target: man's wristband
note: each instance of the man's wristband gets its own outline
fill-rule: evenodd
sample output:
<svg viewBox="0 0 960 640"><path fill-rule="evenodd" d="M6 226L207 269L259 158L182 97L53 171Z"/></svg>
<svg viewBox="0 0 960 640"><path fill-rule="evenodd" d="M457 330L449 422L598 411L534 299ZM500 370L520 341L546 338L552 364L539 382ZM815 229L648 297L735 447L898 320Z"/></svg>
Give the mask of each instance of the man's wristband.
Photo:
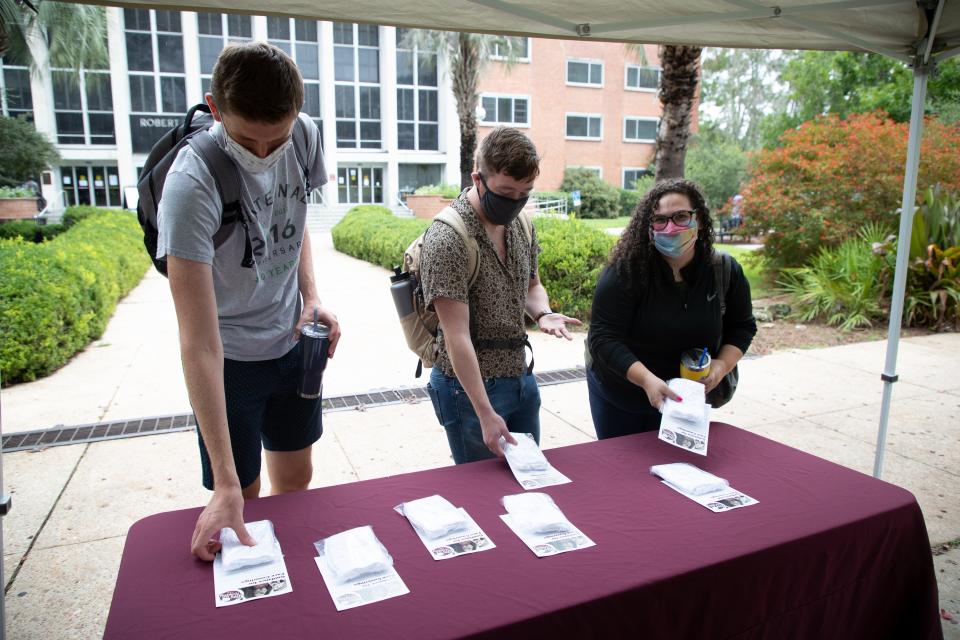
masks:
<svg viewBox="0 0 960 640"><path fill-rule="evenodd" d="M538 323L541 318L546 315L550 315L556 313L548 309L545 310L543 310L536 314L536 315L533 319L535 323Z"/></svg>

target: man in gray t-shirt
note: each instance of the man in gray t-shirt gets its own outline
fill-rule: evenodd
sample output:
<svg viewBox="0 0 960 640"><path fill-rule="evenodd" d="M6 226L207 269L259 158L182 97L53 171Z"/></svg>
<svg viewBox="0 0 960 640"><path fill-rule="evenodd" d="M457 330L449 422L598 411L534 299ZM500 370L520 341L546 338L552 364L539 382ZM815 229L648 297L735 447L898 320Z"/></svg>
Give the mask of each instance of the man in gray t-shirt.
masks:
<svg viewBox="0 0 960 640"><path fill-rule="evenodd" d="M191 403L197 418L204 486L214 492L194 531L191 550L200 558L211 561L221 544L214 538L224 526L234 529L243 543L254 544L243 524L243 499L259 496L261 443L265 451L273 493L306 489L312 476L311 448L323 431L320 399L303 399L298 396L299 328L316 314L330 329L330 357L334 354L340 331L336 316L320 304L314 277L309 234L305 231L308 189L327 182L318 129L309 117L299 112L304 100L303 81L293 61L278 48L261 42L228 46L217 59L206 100L217 123L207 132L237 165L241 182L243 226L237 223L222 244L215 245L213 238L220 228L223 207L213 175L189 145L184 147L169 170L158 210L158 258L166 256L169 280L178 319L183 367ZM249 237L254 266L241 265ZM306 166L302 166L294 145L298 145Z"/></svg>

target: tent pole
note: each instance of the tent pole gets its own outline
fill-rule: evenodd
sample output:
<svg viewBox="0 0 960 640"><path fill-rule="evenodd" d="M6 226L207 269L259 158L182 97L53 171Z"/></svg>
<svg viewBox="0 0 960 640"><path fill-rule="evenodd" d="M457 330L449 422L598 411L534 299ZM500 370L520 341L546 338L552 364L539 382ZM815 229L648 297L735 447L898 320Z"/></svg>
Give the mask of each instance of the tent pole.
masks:
<svg viewBox="0 0 960 640"><path fill-rule="evenodd" d="M0 451L0 587L4 591L0 591L0 640L5 640L6 621L5 598L6 579L2 562L3 554L3 522L2 517L6 515L10 510L12 503L10 496L3 493L3 455ZM0 410L0 442L2 442L2 410Z"/></svg>
<svg viewBox="0 0 960 640"><path fill-rule="evenodd" d="M918 56L913 68L914 80L911 115L901 211L893 292L891 301L885 366L881 378L884 384L873 476L879 479L882 472L889 414L893 385L897 380L896 367L904 302L911 237L915 207L924 111L928 78L932 65L924 63Z"/></svg>

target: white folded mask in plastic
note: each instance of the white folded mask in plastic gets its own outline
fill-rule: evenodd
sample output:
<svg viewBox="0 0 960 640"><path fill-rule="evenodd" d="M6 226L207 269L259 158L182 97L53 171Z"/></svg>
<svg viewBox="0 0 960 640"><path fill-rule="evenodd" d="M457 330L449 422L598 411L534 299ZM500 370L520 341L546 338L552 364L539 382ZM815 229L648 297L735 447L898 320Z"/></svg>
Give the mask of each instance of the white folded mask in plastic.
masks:
<svg viewBox="0 0 960 640"><path fill-rule="evenodd" d="M223 568L227 571L232 571L243 568L268 563L282 557L280 546L275 536L274 529L271 521L263 520L245 524L247 531L257 542L256 546L250 547L240 542L239 538L232 528L225 528L221 530L220 540L222 545L221 554Z"/></svg>
<svg viewBox="0 0 960 640"><path fill-rule="evenodd" d="M427 497L403 503L394 508L397 512L405 516L420 533L428 538L437 538L462 529L469 524L462 511L440 495L433 495Z"/></svg>
<svg viewBox="0 0 960 640"><path fill-rule="evenodd" d="M550 465L531 434L527 433L510 433L518 443L515 445L508 443L504 437L500 436L500 445L510 466L517 471L546 471Z"/></svg>
<svg viewBox="0 0 960 640"><path fill-rule="evenodd" d="M724 489L729 486L727 480L704 471L689 463L673 463L653 466L650 470L651 474L658 476L681 491L691 495L701 495Z"/></svg>
<svg viewBox="0 0 960 640"><path fill-rule="evenodd" d="M344 582L352 580L363 575L379 573L389 570L393 564L393 559L377 538L369 525L345 531L327 538L317 543L318 550L324 555L328 567L338 581Z"/></svg>
<svg viewBox="0 0 960 640"><path fill-rule="evenodd" d="M527 493L505 496L500 500L510 516L513 524L524 531L535 534L543 534L570 530L572 525L548 494L533 492Z"/></svg>
<svg viewBox="0 0 960 640"><path fill-rule="evenodd" d="M675 378L668 381L668 386L681 397L682 401L678 402L668 398L664 401L662 412L664 416L671 416L677 419L693 423L697 423L704 419L705 389L703 384L699 382L682 378Z"/></svg>

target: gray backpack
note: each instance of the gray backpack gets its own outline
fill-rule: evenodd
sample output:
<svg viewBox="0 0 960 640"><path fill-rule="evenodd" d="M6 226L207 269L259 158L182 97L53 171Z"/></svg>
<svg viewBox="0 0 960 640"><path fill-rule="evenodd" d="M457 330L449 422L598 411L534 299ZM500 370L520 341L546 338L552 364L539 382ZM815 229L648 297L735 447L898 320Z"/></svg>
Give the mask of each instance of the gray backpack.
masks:
<svg viewBox="0 0 960 640"><path fill-rule="evenodd" d="M201 135L216 123L207 104L203 103L194 106L188 111L182 124L165 133L151 150L144 165L137 185L139 196L137 209L138 219L144 232L144 244L157 270L166 277L167 273L166 257L157 259L157 213L167 173L182 148L188 144L205 164L213 177L223 205L220 227L213 237L215 247L221 246L233 231L236 223L242 224L245 236L245 249L241 264L246 269L254 266L252 245L247 221L242 208L240 175L234 162L210 135ZM303 173L306 194L310 193L309 167L306 161L307 133L304 125L298 116L293 133L294 147L298 163Z"/></svg>

